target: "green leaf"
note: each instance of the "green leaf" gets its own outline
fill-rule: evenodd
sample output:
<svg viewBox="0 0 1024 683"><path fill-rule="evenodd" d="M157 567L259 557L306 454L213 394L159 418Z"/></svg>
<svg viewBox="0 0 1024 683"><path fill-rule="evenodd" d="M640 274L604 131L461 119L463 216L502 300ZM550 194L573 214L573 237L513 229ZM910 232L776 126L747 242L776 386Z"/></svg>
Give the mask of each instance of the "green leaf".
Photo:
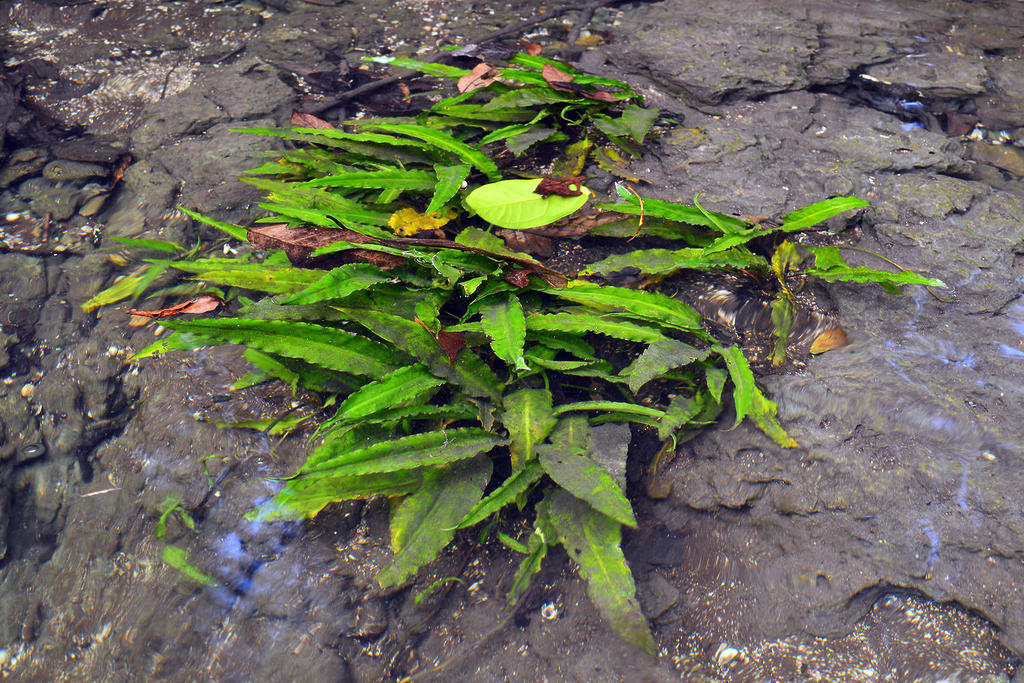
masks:
<svg viewBox="0 0 1024 683"><path fill-rule="evenodd" d="M364 290L377 284L392 280L393 276L386 273L376 266L365 263L349 263L341 266L330 271L301 291L281 301L281 305L298 305L316 303L321 301L343 299L354 292Z"/></svg>
<svg viewBox="0 0 1024 683"><path fill-rule="evenodd" d="M471 169L469 165L460 164L451 166L435 165L436 184L432 198L425 212L429 214L439 211L449 201L455 196L470 173Z"/></svg>
<svg viewBox="0 0 1024 683"><path fill-rule="evenodd" d="M159 539L163 539L166 534L166 526L169 516L178 508L182 501L182 497L175 497L168 494L160 506L162 510L155 527L154 534L155 538Z"/></svg>
<svg viewBox="0 0 1024 683"><path fill-rule="evenodd" d="M398 471L445 464L469 458L498 446L506 444L506 440L483 430L475 428L461 428L422 433L376 442L369 445L353 445L346 440L325 442L307 461L296 476L308 479L320 479L328 476L340 477Z"/></svg>
<svg viewBox="0 0 1024 683"><path fill-rule="evenodd" d="M630 414L659 420L665 415L663 411L634 403L594 400L596 401L583 401L559 405L554 410L555 416L576 411L614 411L626 415Z"/></svg>
<svg viewBox="0 0 1024 683"><path fill-rule="evenodd" d="M765 397L755 385L753 398L751 402L749 417L759 429L771 438L775 443L784 448L795 448L800 446L785 430L779 423L777 419L777 404Z"/></svg>
<svg viewBox="0 0 1024 683"><path fill-rule="evenodd" d="M563 491L554 490L543 503L543 509L570 557L576 562L587 585L589 596L604 618L623 639L653 656L656 652L656 647L646 620L635 597L635 583L620 547L621 535L619 523L596 511L585 502Z"/></svg>
<svg viewBox="0 0 1024 683"><path fill-rule="evenodd" d="M566 197L555 195L544 196L534 192L542 179L524 179L522 180L507 180L480 186L465 197L465 203L485 220L501 227L511 229L524 229L542 226L569 215L581 208L589 200L590 192L583 187L581 195Z"/></svg>
<svg viewBox="0 0 1024 683"><path fill-rule="evenodd" d="M139 296L142 292L166 270L166 266L159 264L150 264L141 268L129 275L120 278L114 284L98 293L82 304L82 310L90 312L100 307L126 299Z"/></svg>
<svg viewBox="0 0 1024 683"><path fill-rule="evenodd" d="M513 295L494 297L480 309L482 330L491 338L491 348L499 358L517 371L530 369L523 357L526 329L525 317L519 299Z"/></svg>
<svg viewBox="0 0 1024 683"><path fill-rule="evenodd" d="M421 140L442 150L453 153L465 162L477 168L492 180L497 180L501 175L495 163L486 155L462 142L447 133L415 124L380 124L371 122L364 122L367 126L393 133L404 135Z"/></svg>
<svg viewBox="0 0 1024 683"><path fill-rule="evenodd" d="M220 230L237 240L243 242L247 241L247 235L248 231L243 227L233 224L215 220L207 217L197 212L186 209L182 207L179 207L181 211L195 220Z"/></svg>
<svg viewBox="0 0 1024 683"><path fill-rule="evenodd" d="M375 310L338 308L340 313L365 327L426 365L437 376L446 378L459 386L472 396L486 396L497 402L500 398L501 382L476 354L468 349L463 349L453 365L430 333L420 325L412 321Z"/></svg>
<svg viewBox="0 0 1024 683"><path fill-rule="evenodd" d="M784 232L791 232L805 229L818 224L833 216L853 209L871 206L867 201L852 196L850 197L837 197L825 200L806 206L783 217L782 223L776 230Z"/></svg>
<svg viewBox="0 0 1024 683"><path fill-rule="evenodd" d="M721 403L722 399L722 394L728 375L726 371L720 368L712 367L705 368L705 381L711 395L717 403Z"/></svg>
<svg viewBox="0 0 1024 683"><path fill-rule="evenodd" d="M667 276L684 269L709 270L736 269L767 269L768 263L763 257L752 254L745 248L736 248L723 251L710 255L704 255L701 248L687 248L676 250L660 249L638 250L622 254L611 255L586 267L582 274L602 274L607 275L628 268L637 268L646 275Z"/></svg>
<svg viewBox="0 0 1024 683"><path fill-rule="evenodd" d="M588 438L583 439L583 444L571 439L558 440L558 431L553 435L551 444L541 445L537 450L537 457L545 472L562 488L590 504L594 509L627 526L636 527L636 522L631 505L613 478L603 467L588 456L589 442L589 429L585 429ZM579 429L587 428L585 417L566 418L580 423Z"/></svg>
<svg viewBox="0 0 1024 683"><path fill-rule="evenodd" d="M749 224L743 220L723 214L708 211L704 212L695 207L644 197L643 202L643 209L642 213L646 216L654 216L684 223L712 228L718 230L720 225L727 226L730 233L747 228ZM625 203L600 205L596 208L639 215L641 211L640 201L628 191L622 190L619 196L625 199Z"/></svg>
<svg viewBox="0 0 1024 683"><path fill-rule="evenodd" d="M178 571L187 578L195 582L205 586L217 585L217 581L211 576L203 572L189 562L189 553L183 549L176 546L167 546L163 549L162 558L165 563Z"/></svg>
<svg viewBox="0 0 1024 683"><path fill-rule="evenodd" d="M169 253L176 253L180 251L185 251L183 247L173 242L162 240L114 237L111 240L133 247L154 250Z"/></svg>
<svg viewBox="0 0 1024 683"><path fill-rule="evenodd" d="M653 328L619 320L612 317L602 317L580 313L559 313L555 314L533 314L526 317L527 330L534 332L564 332L579 335L590 333L596 333L624 340L650 343L665 338L660 332Z"/></svg>
<svg viewBox="0 0 1024 683"><path fill-rule="evenodd" d="M422 365L417 363L397 370L383 377L379 380L365 385L352 394L338 407L337 417L345 421L356 420L389 409L403 407L415 401L428 392L444 383L444 380L435 377Z"/></svg>
<svg viewBox="0 0 1024 683"><path fill-rule="evenodd" d="M459 524L457 528L465 528L473 526L494 514L507 505L514 502L545 474L539 462L531 460L522 468L512 474L497 488L477 503Z"/></svg>
<svg viewBox="0 0 1024 683"><path fill-rule="evenodd" d="M534 458L537 445L543 442L557 422L553 412L553 397L548 389L522 389L504 397L503 402L502 423L509 432L511 457L513 470L517 470Z"/></svg>
<svg viewBox="0 0 1024 683"><path fill-rule="evenodd" d="M647 109L639 107L635 105L630 105L624 109L620 119L621 123L628 131L631 137L638 143L642 143L650 129L661 113L658 109Z"/></svg>
<svg viewBox="0 0 1024 683"><path fill-rule="evenodd" d="M487 144L505 139L531 130L536 124L518 123L502 127L493 131L489 134L485 136L479 141L478 146L482 146Z"/></svg>
<svg viewBox="0 0 1024 683"><path fill-rule="evenodd" d="M451 541L458 523L480 499L491 472L491 461L486 458L477 458L469 462L438 470L425 472L423 483L415 493L405 498L393 514L391 521L391 538L394 555L393 561L376 576L377 581L383 587L400 585L421 567L435 558Z"/></svg>
<svg viewBox="0 0 1024 683"><path fill-rule="evenodd" d="M535 126L526 131L520 132L508 137L506 141L506 146L513 155L518 157L533 145L545 142L550 142L559 141L567 139L566 135L557 129L547 127Z"/></svg>
<svg viewBox="0 0 1024 683"><path fill-rule="evenodd" d="M384 171L368 171L352 172L339 175L329 175L299 184L304 187L374 188L381 189L418 190L434 189L436 181L435 175L427 171L405 170L388 170Z"/></svg>
<svg viewBox="0 0 1024 683"><path fill-rule="evenodd" d="M622 311L630 313L630 317L636 317L688 332L703 331L700 314L688 305L676 299L652 292L613 286L603 286L574 281L564 288L546 290L552 295L602 310Z"/></svg>
<svg viewBox="0 0 1024 683"><path fill-rule="evenodd" d="M388 347L344 330L299 322L243 319L239 318L213 318L190 321L179 320L162 322L166 327L200 336L215 342L240 344L285 357L300 359L330 369L362 376L380 377L395 369L395 361L401 362Z"/></svg>
<svg viewBox="0 0 1024 683"><path fill-rule="evenodd" d="M814 257L816 265L804 269L804 273L829 281L876 282L895 294L900 292L895 286L906 284L915 284L929 286L945 287L945 283L941 280L925 277L911 271L892 272L870 269L862 266L852 267L847 265L840 256L837 247L806 247Z"/></svg>
<svg viewBox="0 0 1024 683"><path fill-rule="evenodd" d="M435 76L453 79L457 79L470 73L469 70L447 65L406 58L383 56L364 56L362 60L387 65L411 69Z"/></svg>
<svg viewBox="0 0 1024 683"><path fill-rule="evenodd" d="M419 470L405 470L396 472L342 477L325 477L317 479L291 479L276 497L258 506L245 515L249 521L295 521L315 517L327 504L354 499L367 499L378 495L389 496L405 495L414 491L421 485L423 472Z"/></svg>
<svg viewBox="0 0 1024 683"><path fill-rule="evenodd" d="M686 343L666 338L652 343L629 365L620 372L620 376L626 378L630 389L635 393L646 383L665 374L670 370L688 365L697 360L702 360L708 356L709 350L702 350Z"/></svg>
<svg viewBox="0 0 1024 683"><path fill-rule="evenodd" d="M543 560L547 555L548 546L540 532L535 529L528 541L526 557L522 559L514 577L512 586L506 595L507 603L510 607L515 605L527 589L533 576L540 571Z"/></svg>
<svg viewBox="0 0 1024 683"><path fill-rule="evenodd" d="M289 293L296 292L308 287L323 277L321 271L288 267L278 268L265 267L258 270L250 269L228 269L207 271L194 275L192 279L211 284L237 287L272 293Z"/></svg>
<svg viewBox="0 0 1024 683"><path fill-rule="evenodd" d="M715 349L724 359L734 386L733 394L736 416L733 427L737 426L750 411L754 400L754 395L758 391L753 374L747 360L738 346L734 345L727 347L716 347Z"/></svg>

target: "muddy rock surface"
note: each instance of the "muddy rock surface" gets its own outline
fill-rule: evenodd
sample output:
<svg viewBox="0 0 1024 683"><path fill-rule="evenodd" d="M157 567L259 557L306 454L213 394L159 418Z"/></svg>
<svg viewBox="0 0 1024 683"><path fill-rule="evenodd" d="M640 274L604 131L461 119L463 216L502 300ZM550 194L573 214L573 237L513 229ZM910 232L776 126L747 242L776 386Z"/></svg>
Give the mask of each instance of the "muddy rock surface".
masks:
<svg viewBox="0 0 1024 683"><path fill-rule="evenodd" d="M543 23L528 36L592 72L627 79L676 120L633 167L654 197L702 203L719 211L776 217L823 197L854 194L872 202L873 210L827 225L852 264L889 267L871 252L946 282L949 288L891 296L875 286L828 285L851 345L812 359L801 373L763 378L800 449L780 450L756 430L715 428L684 445L657 475L657 500L635 487L640 526L624 543L660 651L657 660L632 652L603 624L563 555L552 556L520 610L509 615L503 597L517 564L501 546L462 538L403 591L380 591L372 577L388 559L386 503L339 505L308 524L254 524L243 517L302 461L303 439L277 441L260 432L216 429L212 421L276 415L297 401L285 387L229 388L248 367L238 350L221 347L127 363L130 353L159 338L157 326L134 327L116 306L85 312L83 302L140 263L113 238L195 239L196 229L174 208L180 205L241 223L256 215L258 192L235 178L277 147L274 138L243 135L231 129L277 125L291 113L371 78L360 56L467 42L549 9L527 0L485 6L460 0L386 3L63 3L24 1L3 9L0 87L0 633L0 671L16 680L390 680L420 672L419 680L1010 681L1024 658L1024 523L1019 502L1024 483L1024 284L1024 7L1017 1L850 4L812 2L654 2L600 9L592 22L605 44L566 47L562 20ZM204 587L162 561L170 542L215 583ZM421 590L450 575L464 580L415 604ZM174 500L187 515L169 513L163 540L155 537L158 519ZM628 447L629 433L604 432L609 452ZM336 118L375 104L369 99L329 112Z"/></svg>

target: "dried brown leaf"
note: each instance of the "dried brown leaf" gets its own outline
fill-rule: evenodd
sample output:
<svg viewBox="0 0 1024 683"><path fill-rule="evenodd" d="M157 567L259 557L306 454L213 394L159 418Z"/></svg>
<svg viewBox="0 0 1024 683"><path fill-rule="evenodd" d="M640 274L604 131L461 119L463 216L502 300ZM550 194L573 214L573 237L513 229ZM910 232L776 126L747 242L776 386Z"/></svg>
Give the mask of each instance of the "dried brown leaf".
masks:
<svg viewBox="0 0 1024 683"><path fill-rule="evenodd" d="M525 53L531 56L536 56L541 54L542 50L542 46L536 43L530 42L524 39L520 39L520 45Z"/></svg>
<svg viewBox="0 0 1024 683"><path fill-rule="evenodd" d="M498 229L495 234L502 238L509 248L543 258L549 258L554 252L551 240L530 230L520 230Z"/></svg>
<svg viewBox="0 0 1024 683"><path fill-rule="evenodd" d="M330 123L314 115L297 111L293 111L290 120L290 125L300 127L318 129L334 129L335 127Z"/></svg>
<svg viewBox="0 0 1024 683"><path fill-rule="evenodd" d="M293 265L308 265L313 251L320 248L339 241L345 241L360 244L371 243L375 241L363 234L340 228L336 229L313 227L291 228L282 223L251 228L248 232L248 241L255 247L262 250L283 249Z"/></svg>
<svg viewBox="0 0 1024 683"><path fill-rule="evenodd" d="M603 90L590 90L584 86L574 82L574 76L563 71L548 62L542 69L542 76L552 89L561 92L572 93L590 99L607 102L616 102L620 100L611 93Z"/></svg>
<svg viewBox="0 0 1024 683"><path fill-rule="evenodd" d="M528 276L530 271L523 269L514 269L504 274L503 279L513 285L520 288L526 288L529 284Z"/></svg>
<svg viewBox="0 0 1024 683"><path fill-rule="evenodd" d="M582 194L582 183L585 178L584 176L568 176L564 177L547 177L543 178L535 189L534 193L544 196L556 195L565 197L574 196L578 196Z"/></svg>
<svg viewBox="0 0 1024 683"><path fill-rule="evenodd" d="M437 333L436 339L437 343L449 359L450 366L453 366L460 351L467 346L463 333L453 333L442 330Z"/></svg>
<svg viewBox="0 0 1024 683"><path fill-rule="evenodd" d="M480 62L467 74L461 77L457 82L457 88L460 93L470 92L487 86L495 82L496 78L500 76L500 72L485 62Z"/></svg>
<svg viewBox="0 0 1024 683"><path fill-rule="evenodd" d="M127 314L155 319L160 319L185 314L199 314L213 311L223 303L220 299L211 295L201 295L188 301L167 308L151 310L128 309Z"/></svg>

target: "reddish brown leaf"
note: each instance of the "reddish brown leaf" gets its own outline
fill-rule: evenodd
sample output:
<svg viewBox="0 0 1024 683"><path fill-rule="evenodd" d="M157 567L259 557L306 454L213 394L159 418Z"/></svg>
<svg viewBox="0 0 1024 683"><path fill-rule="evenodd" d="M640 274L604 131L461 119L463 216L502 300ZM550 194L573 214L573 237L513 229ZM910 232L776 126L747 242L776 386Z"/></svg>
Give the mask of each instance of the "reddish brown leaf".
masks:
<svg viewBox="0 0 1024 683"><path fill-rule="evenodd" d="M530 271L523 269L514 269L504 274L503 279L513 285L520 288L526 288L529 284L528 276Z"/></svg>
<svg viewBox="0 0 1024 683"><path fill-rule="evenodd" d="M167 308L152 310L129 309L127 313L131 315L159 319L185 314L198 314L213 311L223 303L220 299L211 295L201 295L188 301Z"/></svg>
<svg viewBox="0 0 1024 683"><path fill-rule="evenodd" d="M122 180L125 171L132 160L132 156L127 154L122 157L112 173L112 179L107 189L108 192L114 189L117 184Z"/></svg>
<svg viewBox="0 0 1024 683"><path fill-rule="evenodd" d="M470 92L487 86L495 82L496 78L500 76L500 72L485 62L480 62L467 74L461 77L457 83L457 88L460 93Z"/></svg>
<svg viewBox="0 0 1024 683"><path fill-rule="evenodd" d="M350 255L370 264L378 266L382 270L387 271L406 264L406 260L400 256L377 251L362 249L355 249L347 252Z"/></svg>
<svg viewBox="0 0 1024 683"><path fill-rule="evenodd" d="M438 332L436 339L437 343L449 359L450 366L453 366L459 353L466 345L464 336L460 333L453 333L442 330Z"/></svg>
<svg viewBox="0 0 1024 683"><path fill-rule="evenodd" d="M283 249L293 265L307 265L313 252L319 248L340 241L346 241L359 244L372 243L372 239L359 233L345 229L337 229L313 227L290 228L285 224L273 224L249 229L247 237L251 245L262 250Z"/></svg>
<svg viewBox="0 0 1024 683"><path fill-rule="evenodd" d="M582 183L585 178L584 176L568 176L564 177L546 177L541 180L534 192L535 193L544 196L556 195L565 197L574 196L578 196L582 194Z"/></svg>
<svg viewBox="0 0 1024 683"><path fill-rule="evenodd" d="M632 215L615 212L600 211L595 215L575 215L566 217L546 226L531 229L531 232L548 237L554 237L574 239L578 239L595 228L605 224L636 217Z"/></svg>
<svg viewBox="0 0 1024 683"><path fill-rule="evenodd" d="M290 120L290 125L300 127L318 129L334 129L335 127L330 123L311 114L301 112L297 111L293 111Z"/></svg>
<svg viewBox="0 0 1024 683"><path fill-rule="evenodd" d="M574 76L559 69L550 63L546 63L542 69L542 76L552 89L561 92L572 93L590 99L608 102L616 102L620 100L610 92L599 90L591 90L580 84L573 82Z"/></svg>
<svg viewBox="0 0 1024 683"><path fill-rule="evenodd" d="M522 46L523 50L527 54L531 56L536 56L541 54L542 50L542 46L539 44L530 42L524 39L520 39L520 45Z"/></svg>
<svg viewBox="0 0 1024 683"><path fill-rule="evenodd" d="M495 234L502 238L509 248L543 258L548 258L553 255L553 247L551 241L546 237L537 234L529 230L520 230L498 229Z"/></svg>

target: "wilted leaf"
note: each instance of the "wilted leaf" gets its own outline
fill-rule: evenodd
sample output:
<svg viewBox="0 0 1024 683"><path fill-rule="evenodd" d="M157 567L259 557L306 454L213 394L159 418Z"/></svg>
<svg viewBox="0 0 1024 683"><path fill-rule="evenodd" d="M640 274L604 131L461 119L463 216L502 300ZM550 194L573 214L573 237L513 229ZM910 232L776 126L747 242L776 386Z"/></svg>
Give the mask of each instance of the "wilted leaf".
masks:
<svg viewBox="0 0 1024 683"><path fill-rule="evenodd" d="M289 121L290 125L297 127L317 129L335 129L335 126L330 123L311 114L293 111Z"/></svg>
<svg viewBox="0 0 1024 683"><path fill-rule="evenodd" d="M457 525L479 500L491 473L491 461L486 458L477 458L469 462L445 468L426 471L420 489L404 499L391 518L391 540L395 558L376 577L381 587L398 586L425 564L433 560L452 539Z"/></svg>
<svg viewBox="0 0 1024 683"><path fill-rule="evenodd" d="M450 367L454 368L455 363L460 351L466 347L465 337L460 333L441 330L436 335L437 343L448 359Z"/></svg>
<svg viewBox="0 0 1024 683"><path fill-rule="evenodd" d="M221 305L222 301L217 297L209 295L203 295L167 308L151 310L128 309L127 314L158 319L183 314L198 314L213 311Z"/></svg>
<svg viewBox="0 0 1024 683"><path fill-rule="evenodd" d="M544 177L533 191L539 195L546 196L555 195L565 197L569 197L578 196L583 193L582 184L585 176L570 176L566 177Z"/></svg>
<svg viewBox="0 0 1024 683"><path fill-rule="evenodd" d="M529 284L529 280L528 276L530 271L523 269L514 269L507 272L503 275L503 279L513 285L519 288L526 288Z"/></svg>
<svg viewBox="0 0 1024 683"><path fill-rule="evenodd" d="M553 255L554 249L550 239L529 230L511 230L503 228L495 231L495 234L502 238L510 249L547 259Z"/></svg>
<svg viewBox="0 0 1024 683"><path fill-rule="evenodd" d="M496 78L500 76L500 72L485 62L481 62L474 67L469 73L459 78L456 85L457 89L462 93L469 92L485 87L495 82Z"/></svg>
<svg viewBox="0 0 1024 683"><path fill-rule="evenodd" d="M517 470L535 457L535 449L548 435L557 421L553 413L553 397L548 389L522 389L504 397L503 402L502 423L509 432L510 448L513 470Z"/></svg>
<svg viewBox="0 0 1024 683"><path fill-rule="evenodd" d="M570 557L576 562L586 582L590 598L614 630L626 641L653 655L656 648L645 618L636 599L634 580L620 548L621 536L619 523L596 511L583 501L563 491L555 490L542 502L541 511L546 514Z"/></svg>
<svg viewBox="0 0 1024 683"><path fill-rule="evenodd" d="M423 214L412 208L404 208L395 212L389 220L389 225L397 235L409 237L424 231L431 231L441 228L457 216L456 210L451 209L443 215L431 214Z"/></svg>
<svg viewBox="0 0 1024 683"><path fill-rule="evenodd" d="M357 244L370 243L374 240L367 236L344 228L316 228L310 227L290 228L285 224L272 224L249 229L245 238L256 248L263 250L282 249L292 264L300 266L308 263L312 257L313 252L325 246L339 242L347 242Z"/></svg>
<svg viewBox="0 0 1024 683"><path fill-rule="evenodd" d="M813 341L809 351L812 354L818 354L844 347L849 344L845 333L840 327L835 327L822 333Z"/></svg>
<svg viewBox="0 0 1024 683"><path fill-rule="evenodd" d="M530 42L524 39L520 39L520 44L523 49L525 53L531 56L535 56L541 54L542 50L542 46L539 44Z"/></svg>

